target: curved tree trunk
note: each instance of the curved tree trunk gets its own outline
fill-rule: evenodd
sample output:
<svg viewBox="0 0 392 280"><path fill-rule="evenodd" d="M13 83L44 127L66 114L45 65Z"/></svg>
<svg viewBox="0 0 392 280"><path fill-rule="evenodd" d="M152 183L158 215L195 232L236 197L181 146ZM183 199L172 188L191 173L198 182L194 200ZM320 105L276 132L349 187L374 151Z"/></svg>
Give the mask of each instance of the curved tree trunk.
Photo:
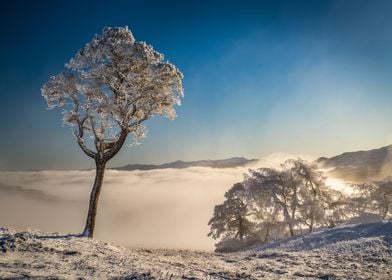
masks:
<svg viewBox="0 0 392 280"><path fill-rule="evenodd" d="M96 174L94 183L93 188L91 192L88 213L85 228L82 234L82 236L92 238L93 236L95 226L95 222L97 211L97 207L99 196L101 191L105 168L105 163L100 162L96 162Z"/></svg>
<svg viewBox="0 0 392 280"><path fill-rule="evenodd" d="M85 228L81 235L87 237L92 238L94 233L96 215L97 213L97 206L102 186L104 176L105 168L106 163L117 154L125 142L128 134L128 129L123 129L120 134L119 139L106 151L99 150L99 147L97 147L97 153L94 153L92 157L95 159L96 165L96 175L92 191L91 192L88 213Z"/></svg>

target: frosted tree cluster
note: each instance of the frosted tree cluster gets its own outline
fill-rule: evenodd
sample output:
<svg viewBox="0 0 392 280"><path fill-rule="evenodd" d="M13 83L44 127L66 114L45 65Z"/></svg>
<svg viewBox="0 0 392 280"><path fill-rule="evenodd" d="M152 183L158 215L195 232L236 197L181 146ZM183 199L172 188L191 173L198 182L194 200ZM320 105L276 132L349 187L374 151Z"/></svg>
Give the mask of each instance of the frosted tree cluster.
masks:
<svg viewBox="0 0 392 280"><path fill-rule="evenodd" d="M78 144L84 153L95 160L97 168L97 173L90 200L89 214L83 235L92 237L95 223L96 206L102 183L106 163L117 154L131 133L134 144L147 133L144 122L155 115L164 116L170 119L175 119L176 115L173 105L180 105L180 100L183 95L182 81L183 75L174 65L164 60L164 56L145 43L136 41L128 27L118 27L116 28L105 28L101 34L97 35L81 49L75 55L65 66L65 71L51 78L42 88L42 94L50 108L62 108L63 123L72 127Z"/></svg>
<svg viewBox="0 0 392 280"><path fill-rule="evenodd" d="M347 203L346 199L342 194L327 187L324 174L314 165L299 159L285 161L279 169L271 168L262 168L250 171L244 177L243 181L234 185L225 195L225 202L215 207L213 216L209 222L211 230L208 235L216 239L221 237L221 242L217 244L217 249L226 250L231 250L225 247L234 245L233 240L239 240L243 242L234 246L238 247L255 242L266 242L306 232L312 232L314 228L321 226L334 226L345 219Z"/></svg>

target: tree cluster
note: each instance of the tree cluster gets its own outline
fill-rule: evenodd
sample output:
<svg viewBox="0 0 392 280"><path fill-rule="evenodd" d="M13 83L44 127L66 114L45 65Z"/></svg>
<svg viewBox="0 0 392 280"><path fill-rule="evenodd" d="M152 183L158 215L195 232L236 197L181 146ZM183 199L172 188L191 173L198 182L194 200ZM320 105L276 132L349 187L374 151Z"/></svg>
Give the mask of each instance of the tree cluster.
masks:
<svg viewBox="0 0 392 280"><path fill-rule="evenodd" d="M323 172L319 171L317 166L300 159L296 160L287 160L278 168L261 168L249 171L244 177L243 181L234 185L225 195L225 201L215 207L213 217L209 220L210 231L209 236L215 239L221 238L221 244L236 240L242 242L245 247L250 242L267 242L307 232L312 232L315 228L324 226L333 227L353 216L351 201L341 192L329 188L326 184L326 178ZM385 204L384 209L389 209L389 204ZM377 197L383 196L377 193ZM369 207L374 204L368 203Z"/></svg>

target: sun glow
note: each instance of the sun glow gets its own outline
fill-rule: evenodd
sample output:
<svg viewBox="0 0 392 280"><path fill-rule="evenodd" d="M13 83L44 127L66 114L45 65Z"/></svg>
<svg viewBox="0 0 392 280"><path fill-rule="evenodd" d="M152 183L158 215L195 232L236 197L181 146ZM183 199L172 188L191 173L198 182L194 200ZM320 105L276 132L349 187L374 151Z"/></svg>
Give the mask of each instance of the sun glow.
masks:
<svg viewBox="0 0 392 280"><path fill-rule="evenodd" d="M332 188L333 189L341 192L348 195L348 194L352 194L353 190L349 183L348 183L345 181L337 178L331 177L327 177L326 182L326 184Z"/></svg>

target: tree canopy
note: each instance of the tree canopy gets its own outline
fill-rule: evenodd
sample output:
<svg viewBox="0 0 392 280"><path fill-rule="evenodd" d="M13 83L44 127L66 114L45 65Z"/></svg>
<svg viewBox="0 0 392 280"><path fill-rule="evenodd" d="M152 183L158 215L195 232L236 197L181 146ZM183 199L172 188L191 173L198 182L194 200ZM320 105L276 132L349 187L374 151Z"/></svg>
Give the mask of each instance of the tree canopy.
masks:
<svg viewBox="0 0 392 280"><path fill-rule="evenodd" d="M164 56L145 43L136 41L128 28L119 27L115 28L105 28L101 34L97 35L81 49L75 55L65 66L66 70L50 79L42 88L42 94L50 108L60 107L63 111L63 123L74 127L74 133L81 148L89 157L96 158L98 153L100 159L107 161L117 153L124 142L127 135L132 134L135 142L140 138L145 136L146 130L143 122L154 115L159 115L174 119L176 115L173 105L180 104L180 100L183 95L182 81L183 75L174 65L164 60ZM88 147L89 142L86 136L92 136L94 147Z"/></svg>

